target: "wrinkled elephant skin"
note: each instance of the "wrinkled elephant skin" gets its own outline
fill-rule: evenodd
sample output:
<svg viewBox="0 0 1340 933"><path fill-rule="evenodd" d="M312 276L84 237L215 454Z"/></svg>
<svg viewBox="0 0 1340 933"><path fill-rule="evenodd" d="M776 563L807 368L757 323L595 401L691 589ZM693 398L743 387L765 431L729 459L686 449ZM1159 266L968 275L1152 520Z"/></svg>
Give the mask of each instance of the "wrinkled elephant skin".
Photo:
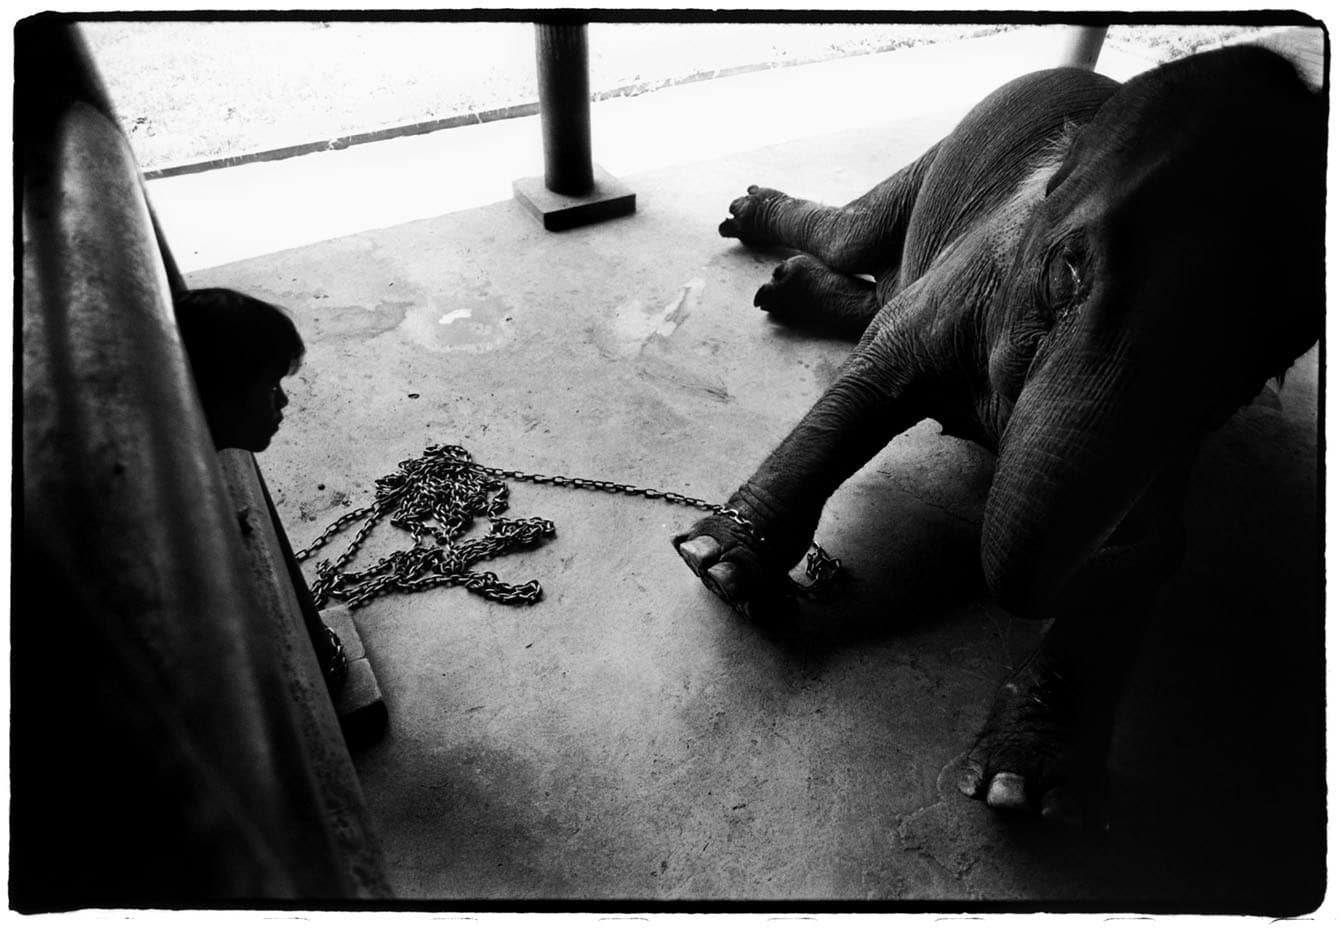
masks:
<svg viewBox="0 0 1340 933"><path fill-rule="evenodd" d="M1114 705L1157 591L1181 561L1185 475L1198 443L1320 339L1323 310L1324 105L1286 61L1263 49L1241 47L1192 56L1120 84L1082 69L1058 69L1026 75L995 91L929 152L845 207L828 207L756 186L732 203L719 233L753 245L796 249L755 299L776 321L859 339L837 377L804 418L727 502L750 526L712 515L673 540L683 559L713 592L761 624L776 605L785 572L801 558L832 492L896 436L926 417L998 454L983 521L980 555L992 596L1009 612L1053 621L1037 654L1001 686L986 725L966 758L960 788L991 806L1070 821L1088 816L1104 769Z"/></svg>

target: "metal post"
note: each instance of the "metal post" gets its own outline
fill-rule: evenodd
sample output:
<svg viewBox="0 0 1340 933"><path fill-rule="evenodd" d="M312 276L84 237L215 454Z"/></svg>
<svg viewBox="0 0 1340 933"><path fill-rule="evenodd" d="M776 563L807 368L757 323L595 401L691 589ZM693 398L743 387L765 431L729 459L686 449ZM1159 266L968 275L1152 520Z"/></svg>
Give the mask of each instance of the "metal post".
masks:
<svg viewBox="0 0 1340 933"><path fill-rule="evenodd" d="M1077 67L1093 71L1099 56L1109 27L1089 27L1072 27L1066 39L1066 45L1060 64L1064 67Z"/></svg>
<svg viewBox="0 0 1340 933"><path fill-rule="evenodd" d="M514 196L541 219L546 229L554 232L635 212L635 194L592 161L587 38L586 23L536 23L536 55L545 169L545 176L514 181Z"/></svg>
<svg viewBox="0 0 1340 933"><path fill-rule="evenodd" d="M545 183L549 190L560 194L586 195L594 185L590 138L590 100L588 70L587 28L585 24L569 25L537 23L535 27L536 56L545 165Z"/></svg>

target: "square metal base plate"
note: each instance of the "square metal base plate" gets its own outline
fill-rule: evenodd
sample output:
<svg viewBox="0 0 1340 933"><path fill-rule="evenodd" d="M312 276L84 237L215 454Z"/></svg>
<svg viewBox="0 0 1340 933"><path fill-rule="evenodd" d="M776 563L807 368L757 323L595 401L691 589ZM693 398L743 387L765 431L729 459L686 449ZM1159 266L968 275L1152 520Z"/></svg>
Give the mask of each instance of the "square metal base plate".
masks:
<svg viewBox="0 0 1340 933"><path fill-rule="evenodd" d="M514 196L542 221L546 230L559 231L635 213L635 193L597 165L593 167L594 188L585 195L573 196L552 192L545 185L543 177L534 177L517 180L513 184Z"/></svg>

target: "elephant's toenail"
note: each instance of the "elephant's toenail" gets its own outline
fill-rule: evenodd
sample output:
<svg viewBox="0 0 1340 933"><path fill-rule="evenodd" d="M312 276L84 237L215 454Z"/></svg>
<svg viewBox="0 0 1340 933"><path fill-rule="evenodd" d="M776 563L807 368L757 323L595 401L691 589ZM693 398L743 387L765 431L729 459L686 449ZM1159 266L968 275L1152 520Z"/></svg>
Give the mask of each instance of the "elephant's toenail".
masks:
<svg viewBox="0 0 1340 933"><path fill-rule="evenodd" d="M1067 794L1058 789L1054 789L1044 795L1041 808L1041 816L1048 821L1071 827L1079 827L1082 823L1082 817Z"/></svg>
<svg viewBox="0 0 1340 933"><path fill-rule="evenodd" d="M987 805L995 808L1020 810L1028 808L1025 780L1021 775L1005 772L1000 772L993 778L986 799Z"/></svg>
<svg viewBox="0 0 1340 933"><path fill-rule="evenodd" d="M980 796L985 775L982 766L974 762L969 762L963 769L959 777L957 786L961 793L967 796L976 798Z"/></svg>
<svg viewBox="0 0 1340 933"><path fill-rule="evenodd" d="M708 569L707 574L715 584L718 592L729 599L734 596L735 582L737 575L734 566L728 563L718 563Z"/></svg>
<svg viewBox="0 0 1340 933"><path fill-rule="evenodd" d="M717 541L708 536L700 536L691 540L681 543L678 548L682 558L696 569L703 561L711 559L718 551Z"/></svg>

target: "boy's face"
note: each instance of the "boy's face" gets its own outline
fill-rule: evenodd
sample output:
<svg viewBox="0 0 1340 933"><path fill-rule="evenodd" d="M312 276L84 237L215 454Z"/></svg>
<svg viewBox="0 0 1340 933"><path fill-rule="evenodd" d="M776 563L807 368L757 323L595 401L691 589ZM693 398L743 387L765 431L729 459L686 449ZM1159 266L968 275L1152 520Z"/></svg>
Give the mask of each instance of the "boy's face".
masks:
<svg viewBox="0 0 1340 933"><path fill-rule="evenodd" d="M254 452L266 450L282 421L282 411L289 399L279 383L287 372L265 374L243 388L228 400L221 402L210 418L216 447L236 447Z"/></svg>

